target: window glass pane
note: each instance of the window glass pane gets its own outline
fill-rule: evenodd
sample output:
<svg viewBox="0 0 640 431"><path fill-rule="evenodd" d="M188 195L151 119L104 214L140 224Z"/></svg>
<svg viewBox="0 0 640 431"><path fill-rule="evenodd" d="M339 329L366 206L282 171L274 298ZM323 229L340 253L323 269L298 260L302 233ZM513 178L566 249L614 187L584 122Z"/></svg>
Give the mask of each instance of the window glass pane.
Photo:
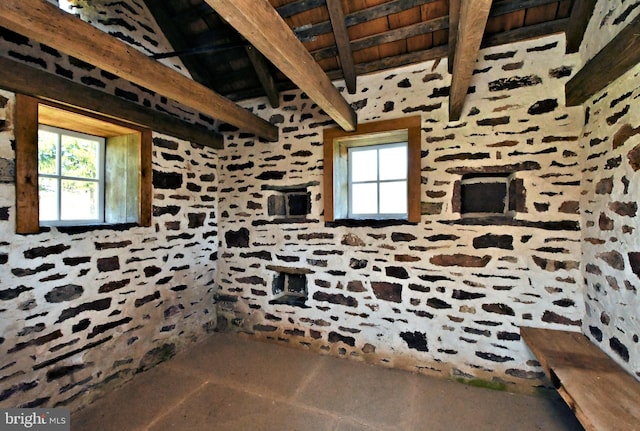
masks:
<svg viewBox="0 0 640 431"><path fill-rule="evenodd" d="M375 214L378 212L377 207L377 183L364 183L362 184L353 184L351 192L351 210L353 214Z"/></svg>
<svg viewBox="0 0 640 431"><path fill-rule="evenodd" d="M57 220L57 211L58 202L57 198L58 190L58 184L57 180L52 178L40 177L39 180L39 216L40 220Z"/></svg>
<svg viewBox="0 0 640 431"><path fill-rule="evenodd" d="M375 181L377 178L377 152L376 148L371 150L359 150L350 152L351 170L351 178L353 182L370 181Z"/></svg>
<svg viewBox="0 0 640 431"><path fill-rule="evenodd" d="M405 179L407 175L407 150L406 146L397 146L395 147L381 148L379 153L380 161L380 180L384 180Z"/></svg>
<svg viewBox="0 0 640 431"><path fill-rule="evenodd" d="M94 220L99 219L98 210L99 212L99 200L98 183L94 182L69 180L63 180L61 194L61 208L62 206L61 217L62 220Z"/></svg>
<svg viewBox="0 0 640 431"><path fill-rule="evenodd" d="M62 165L62 175L83 178L90 178L94 179L98 177L99 149L99 142L76 137L63 135L61 141Z"/></svg>
<svg viewBox="0 0 640 431"><path fill-rule="evenodd" d="M387 214L403 214L407 213L407 185L406 181L396 181L390 182L380 183L380 213Z"/></svg>
<svg viewBox="0 0 640 431"><path fill-rule="evenodd" d="M38 136L38 172L41 174L57 174L57 163L56 159L57 155L57 146L58 134L39 129Z"/></svg>

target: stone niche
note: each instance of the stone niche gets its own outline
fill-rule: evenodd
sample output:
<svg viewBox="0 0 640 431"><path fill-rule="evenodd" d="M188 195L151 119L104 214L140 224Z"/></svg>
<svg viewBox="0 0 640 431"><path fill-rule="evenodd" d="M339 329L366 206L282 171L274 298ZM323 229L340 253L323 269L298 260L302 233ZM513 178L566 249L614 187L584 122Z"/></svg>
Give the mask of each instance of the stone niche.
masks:
<svg viewBox="0 0 640 431"><path fill-rule="evenodd" d="M263 190L267 190L272 193L267 197L267 206L268 216L277 219L304 219L311 213L311 193L308 188L319 184L315 182L301 185L287 186L263 186Z"/></svg>
<svg viewBox="0 0 640 431"><path fill-rule="evenodd" d="M270 265L266 268L274 272L271 292L272 298L268 304L282 304L306 308L310 308L305 304L308 298L307 275L313 273L310 269L302 268L275 266Z"/></svg>

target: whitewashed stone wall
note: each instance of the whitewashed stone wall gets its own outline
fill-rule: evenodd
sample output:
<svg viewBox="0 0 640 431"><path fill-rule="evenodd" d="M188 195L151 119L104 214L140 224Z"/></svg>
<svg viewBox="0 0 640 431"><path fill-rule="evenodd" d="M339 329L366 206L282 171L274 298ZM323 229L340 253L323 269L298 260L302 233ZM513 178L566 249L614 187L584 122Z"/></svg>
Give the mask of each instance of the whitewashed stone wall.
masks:
<svg viewBox="0 0 640 431"><path fill-rule="evenodd" d="M322 195L323 175L322 129L335 126L304 93L284 93L280 109L273 110L259 100L251 104L255 112L280 126L280 142L268 143L240 133L229 133L220 163L220 213L219 312L235 330L313 350L417 371L467 379L480 379L515 390L527 390L541 383L542 370L520 338L518 326L528 325L580 330L584 309L580 262L579 208L581 171L579 139L584 120L582 108L564 108L564 84L577 68L578 56L565 56L564 37L552 37L481 51L461 122L447 123L449 80L446 61L427 63L359 78L357 95L344 95L358 111L359 122L422 115L422 218L419 224L380 227L324 225ZM498 167L516 171L526 190L523 207L512 224L465 224L455 210L454 189L463 172ZM304 222L289 222L269 216L268 200L274 189L287 186L306 187L311 197L311 210ZM273 281L278 268L307 273L309 296L305 307L271 304Z"/></svg>
<svg viewBox="0 0 640 431"><path fill-rule="evenodd" d="M153 137L153 220L150 228L122 225L102 229L84 228L43 228L38 235L16 235L15 187L14 94L0 90L0 406L66 406L76 410L96 397L202 339L216 327L216 308L214 300L218 242L217 231L217 154L210 149L155 133ZM0 34L0 54L147 106L212 126L212 122L182 108L177 104L76 60L48 47L3 30ZM102 25L111 26L127 41L127 29L135 26L134 37L163 50L171 50L155 42L156 31L150 27L140 1L99 2Z"/></svg>
<svg viewBox="0 0 640 431"><path fill-rule="evenodd" d="M587 120L582 140L582 160L584 176L581 204L583 232L583 268L585 283L586 314L582 330L608 354L634 376L640 380L640 324L639 320L640 300L638 290L640 286L640 215L637 210L640 199L640 89L640 66L637 66L586 102ZM599 2L598 6L608 6L597 10L591 24L597 23L597 30L588 35L592 40L608 39L620 31L640 9L640 2Z"/></svg>

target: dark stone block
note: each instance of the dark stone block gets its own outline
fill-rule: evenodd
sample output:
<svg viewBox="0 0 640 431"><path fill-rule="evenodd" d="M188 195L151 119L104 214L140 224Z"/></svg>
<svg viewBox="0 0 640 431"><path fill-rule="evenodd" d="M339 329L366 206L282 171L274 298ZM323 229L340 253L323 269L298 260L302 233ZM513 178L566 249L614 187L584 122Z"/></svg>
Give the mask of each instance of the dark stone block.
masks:
<svg viewBox="0 0 640 431"><path fill-rule="evenodd" d="M599 220L599 222L598 220L600 230L604 231L608 231L613 230L614 226L614 221L610 218L604 213L600 213Z"/></svg>
<svg viewBox="0 0 640 431"><path fill-rule="evenodd" d="M515 316L514 310L509 306L505 304L493 303L489 304L483 304L482 309L488 312L498 314L511 316Z"/></svg>
<svg viewBox="0 0 640 431"><path fill-rule="evenodd" d="M178 206L170 205L168 206L161 207L155 206L153 208L153 214L156 218L165 214L169 214L173 216L177 215L180 211L181 208Z"/></svg>
<svg viewBox="0 0 640 431"><path fill-rule="evenodd" d="M560 261L542 258L537 256L532 256L533 261L542 269L548 271L567 270L578 269L580 264L576 261Z"/></svg>
<svg viewBox="0 0 640 431"><path fill-rule="evenodd" d="M20 286L19 287L2 290L0 290L0 300L10 300L18 297L21 293L33 290L33 287Z"/></svg>
<svg viewBox="0 0 640 431"><path fill-rule="evenodd" d="M640 252L629 252L628 255L629 260L631 268L634 273L639 279L640 277Z"/></svg>
<svg viewBox="0 0 640 431"><path fill-rule="evenodd" d="M623 117L628 113L630 109L630 105L626 105L622 110L613 114L606 119L607 124L611 126L615 124Z"/></svg>
<svg viewBox="0 0 640 431"><path fill-rule="evenodd" d="M72 284L67 284L69 285L55 287L45 295L46 301L50 303L58 303L68 301L79 298L85 290L81 286Z"/></svg>
<svg viewBox="0 0 640 431"><path fill-rule="evenodd" d="M407 78L406 78L402 80L396 85L400 88L411 88L412 85L411 84L410 80Z"/></svg>
<svg viewBox="0 0 640 431"><path fill-rule="evenodd" d="M372 289L376 298L383 300L388 301L399 303L403 300L401 298L402 292L402 284L383 282L371 282Z"/></svg>
<svg viewBox="0 0 640 431"><path fill-rule="evenodd" d="M140 307L147 303L161 298L160 292L159 291L155 291L154 293L135 300L134 304L136 308Z"/></svg>
<svg viewBox="0 0 640 431"><path fill-rule="evenodd" d="M179 146L177 142L161 138L154 138L153 141L154 146L155 146L172 150L178 150Z"/></svg>
<svg viewBox="0 0 640 431"><path fill-rule="evenodd" d="M168 189L173 190L178 189L182 187L183 179L183 175L179 173L171 172L161 172L154 169L153 172L153 180L152 180L154 188L161 189Z"/></svg>
<svg viewBox="0 0 640 431"><path fill-rule="evenodd" d="M393 101L388 101L384 103L383 112L391 112L393 111L395 106Z"/></svg>
<svg viewBox="0 0 640 431"><path fill-rule="evenodd" d="M460 239L460 237L456 235L448 234L439 234L435 235L432 235L425 238L427 240L431 242L444 241L455 241L459 239Z"/></svg>
<svg viewBox="0 0 640 431"><path fill-rule="evenodd" d="M514 360L514 358L507 356L502 356L487 352L475 352L475 355L480 358L494 362L502 363Z"/></svg>
<svg viewBox="0 0 640 431"><path fill-rule="evenodd" d="M104 324L94 326L90 334L88 334L87 339L91 339L98 335L116 327L126 324L134 319L127 317L122 319Z"/></svg>
<svg viewBox="0 0 640 431"><path fill-rule="evenodd" d="M331 331L328 335L328 341L332 343L341 342L353 347L355 346L355 338L350 336L346 336L341 334L334 331Z"/></svg>
<svg viewBox="0 0 640 431"><path fill-rule="evenodd" d="M100 272L106 272L118 270L120 269L119 259L118 256L111 256L113 257L101 258L97 259L97 267Z"/></svg>
<svg viewBox="0 0 640 431"><path fill-rule="evenodd" d="M621 216L635 217L637 212L637 202L616 202L618 201L609 203L609 208L617 214Z"/></svg>
<svg viewBox="0 0 640 431"><path fill-rule="evenodd" d="M133 243L129 240L125 240L125 241L114 242L110 242L102 243L94 242L96 249L97 250L101 250L119 248L124 248L132 244Z"/></svg>
<svg viewBox="0 0 640 431"><path fill-rule="evenodd" d="M63 310L58 319L55 323L60 323L68 319L76 316L81 313L85 311L99 311L108 309L111 305L111 298L105 298L82 304L79 306L70 308Z"/></svg>
<svg viewBox="0 0 640 431"><path fill-rule="evenodd" d="M429 105L424 104L412 107L407 107L402 110L402 112L406 114L416 112L431 112L438 109L442 107L442 103L438 103Z"/></svg>
<svg viewBox="0 0 640 431"><path fill-rule="evenodd" d="M613 351L617 353L624 361L628 363L629 361L629 353L628 349L618 338L614 337L612 337L609 341L609 345Z"/></svg>
<svg viewBox="0 0 640 431"><path fill-rule="evenodd" d="M510 117L508 116L504 116L502 117L490 118L479 120L476 121L477 125L480 126L493 126L509 124L510 122Z"/></svg>
<svg viewBox="0 0 640 431"><path fill-rule="evenodd" d="M9 220L9 207L0 207L0 221L5 221Z"/></svg>
<svg viewBox="0 0 640 431"><path fill-rule="evenodd" d="M609 178L604 178L599 181L598 182L595 187L595 192L602 195L607 194L611 194L613 189L613 177L607 177Z"/></svg>
<svg viewBox="0 0 640 431"><path fill-rule="evenodd" d="M363 283L362 282L357 280L352 280L354 281L349 281L347 284L347 291L352 292L365 292L366 290Z"/></svg>
<svg viewBox="0 0 640 431"><path fill-rule="evenodd" d="M440 299L436 298L429 298L426 303L429 306L436 309L448 309L452 308L452 306L446 302Z"/></svg>
<svg viewBox="0 0 640 431"><path fill-rule="evenodd" d="M613 251L599 253L595 256L602 260L614 269L623 270L625 269L625 264L623 255L614 249Z"/></svg>
<svg viewBox="0 0 640 431"><path fill-rule="evenodd" d="M604 168L605 170L609 170L614 169L618 167L622 164L622 157L620 154L620 156L608 159Z"/></svg>
<svg viewBox="0 0 640 431"><path fill-rule="evenodd" d="M89 327L91 322L90 319L86 318L81 320L76 324L72 326L72 332L75 333L79 332L88 328Z"/></svg>
<svg viewBox="0 0 640 431"><path fill-rule="evenodd" d="M6 264L8 261L8 254L4 253L0 253L0 264Z"/></svg>
<svg viewBox="0 0 640 431"><path fill-rule="evenodd" d="M410 283L408 287L411 290L419 292L425 292L427 293L431 291L431 289L430 287L417 284L413 283Z"/></svg>
<svg viewBox="0 0 640 431"><path fill-rule="evenodd" d="M640 133L640 127L634 128L629 124L625 124L619 128L619 129L615 134L613 140L612 147L614 150L622 146L626 143L628 139Z"/></svg>
<svg viewBox="0 0 640 431"><path fill-rule="evenodd" d="M634 171L636 171L640 170L640 145L637 145L631 150L627 153L627 157L629 164Z"/></svg>
<svg viewBox="0 0 640 431"><path fill-rule="evenodd" d="M406 343L409 348L412 349L423 352L429 352L427 337L426 333L415 331L412 332L401 332L400 336Z"/></svg>
<svg viewBox="0 0 640 431"><path fill-rule="evenodd" d="M189 221L188 226L190 229L204 226L204 222L205 222L207 216L206 213L189 213L188 216Z"/></svg>
<svg viewBox="0 0 640 431"><path fill-rule="evenodd" d="M517 52L517 50L515 51L507 51L499 53L489 54L485 55L484 58L485 60L492 61L503 59L513 58Z"/></svg>
<svg viewBox="0 0 640 431"><path fill-rule="evenodd" d="M530 106L528 110L528 114L533 115L538 115L554 111L558 107L558 103L557 99L545 99L537 102Z"/></svg>
<svg viewBox="0 0 640 431"><path fill-rule="evenodd" d="M249 230L246 228L241 228L236 231L229 231L225 232L225 238L227 247L231 248L235 247L244 248L249 248Z"/></svg>
<svg viewBox="0 0 640 431"><path fill-rule="evenodd" d="M509 250L513 250L513 237L510 235L501 235L487 234L473 239L473 244L474 248L478 249L489 248L497 248Z"/></svg>
<svg viewBox="0 0 640 431"><path fill-rule="evenodd" d="M46 374L47 382L50 382L72 374L79 370L85 369L86 365L84 364L76 364L74 365L66 366L62 366L58 367L48 370Z"/></svg>
<svg viewBox="0 0 640 431"><path fill-rule="evenodd" d="M579 201L564 201L560 206L558 210L558 211L562 213L573 214L579 214L580 205Z"/></svg>
<svg viewBox="0 0 640 431"><path fill-rule="evenodd" d="M265 171L256 176L256 179L268 181L273 180L280 180L284 178L286 174L286 172L282 171Z"/></svg>
<svg viewBox="0 0 640 431"><path fill-rule="evenodd" d="M454 289L452 294L452 298L454 299L461 300L470 300L482 298L486 297L486 294L482 293L474 292L469 292L462 290L458 289Z"/></svg>
<svg viewBox="0 0 640 431"><path fill-rule="evenodd" d="M136 93L129 91L124 90L119 88L115 88L115 90L114 94L119 97L136 103L139 101L139 97Z"/></svg>
<svg viewBox="0 0 640 431"><path fill-rule="evenodd" d="M317 301L326 302L353 307L358 307L358 302L355 298L341 294L331 294L319 291L318 291L313 294L313 299Z"/></svg>
<svg viewBox="0 0 640 431"><path fill-rule="evenodd" d="M63 336L60 328L50 333L23 343L18 343L12 348L7 351L7 353L13 353L24 349L31 346L39 346L50 342Z"/></svg>
<svg viewBox="0 0 640 431"><path fill-rule="evenodd" d="M246 258L256 258L268 261L273 261L272 256L270 252L266 251L262 251L258 252L241 253L239 257Z"/></svg>
<svg viewBox="0 0 640 431"><path fill-rule="evenodd" d="M251 161L241 164L230 164L226 166L226 169L231 172L247 170L247 169L251 169L254 167L254 163Z"/></svg>
<svg viewBox="0 0 640 431"><path fill-rule="evenodd" d="M464 153L452 154L440 156L435 159L435 162L451 161L462 160L477 160L488 159L491 157L489 153L480 152L474 153L470 153L466 152Z"/></svg>
<svg viewBox="0 0 640 431"><path fill-rule="evenodd" d="M143 269L143 271L144 273L147 278L152 277L155 275L156 275L161 272L162 272L162 269L156 266L148 266Z"/></svg>
<svg viewBox="0 0 640 431"><path fill-rule="evenodd" d="M52 269L56 266L51 263L47 263L41 265L36 268L32 269L18 268L14 268L11 270L12 274L18 277L21 277L34 275L40 272L48 271L48 270Z"/></svg>
<svg viewBox="0 0 640 431"><path fill-rule="evenodd" d="M496 337L500 340L515 341L519 341L521 338L520 334L516 332L499 331Z"/></svg>
<svg viewBox="0 0 640 431"><path fill-rule="evenodd" d="M589 326L589 330L592 336L599 342L601 342L603 339L603 334L601 330L598 327L594 326Z"/></svg>
<svg viewBox="0 0 640 431"><path fill-rule="evenodd" d="M561 325L581 326L582 320L572 320L567 317L558 314L552 311L547 311L544 312L542 319L543 322L552 323L563 324Z"/></svg>
<svg viewBox="0 0 640 431"><path fill-rule="evenodd" d="M417 239L417 237L411 234L407 233L394 232L391 234L391 238L393 242L408 242L413 241Z"/></svg>
<svg viewBox="0 0 640 431"><path fill-rule="evenodd" d="M389 277L397 278L402 279L408 279L409 275L407 271L404 267L395 266L385 267L385 274Z"/></svg>
<svg viewBox="0 0 640 431"><path fill-rule="evenodd" d="M58 64L55 64L55 72L56 74L68 79L73 80L74 75L72 70L67 69L62 67Z"/></svg>
<svg viewBox="0 0 640 431"><path fill-rule="evenodd" d="M437 255L430 258L430 262L435 265L448 267L452 266L469 267L485 267L491 260L491 255L486 255L481 257L457 253L452 255Z"/></svg>
<svg viewBox="0 0 640 431"><path fill-rule="evenodd" d="M511 90L519 88L537 85L542 83L542 79L538 76L534 75L530 75L528 76L516 76L508 78L503 78L493 81L489 83L489 91L493 92L498 91L507 90Z"/></svg>
<svg viewBox="0 0 640 431"><path fill-rule="evenodd" d="M81 82L86 85L102 89L106 87L106 83L98 79L91 76L82 76L80 79Z"/></svg>

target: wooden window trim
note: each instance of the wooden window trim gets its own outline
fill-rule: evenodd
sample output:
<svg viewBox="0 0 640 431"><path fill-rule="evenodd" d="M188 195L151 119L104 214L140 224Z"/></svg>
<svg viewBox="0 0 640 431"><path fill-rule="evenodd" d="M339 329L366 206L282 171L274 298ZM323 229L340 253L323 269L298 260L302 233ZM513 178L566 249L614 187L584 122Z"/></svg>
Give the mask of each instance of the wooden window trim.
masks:
<svg viewBox="0 0 640 431"><path fill-rule="evenodd" d="M137 126L111 118L103 117L91 112L78 108L68 107L22 94L16 93L15 119L16 189L16 233L25 234L40 233L38 186L38 108L40 104L57 107L110 123L117 124L140 133L140 153L138 209L138 226L151 227L152 179L152 130Z"/></svg>
<svg viewBox="0 0 640 431"><path fill-rule="evenodd" d="M334 165L336 158L335 142L347 138L353 138L363 135L407 130L408 134L408 206L408 212L407 221L411 223L419 223L421 218L421 202L420 198L421 180L421 116L411 116L411 117L360 124L354 132L346 132L340 128L325 129L323 136L324 156L324 217L326 222L335 222L334 193L334 182L337 181Z"/></svg>

